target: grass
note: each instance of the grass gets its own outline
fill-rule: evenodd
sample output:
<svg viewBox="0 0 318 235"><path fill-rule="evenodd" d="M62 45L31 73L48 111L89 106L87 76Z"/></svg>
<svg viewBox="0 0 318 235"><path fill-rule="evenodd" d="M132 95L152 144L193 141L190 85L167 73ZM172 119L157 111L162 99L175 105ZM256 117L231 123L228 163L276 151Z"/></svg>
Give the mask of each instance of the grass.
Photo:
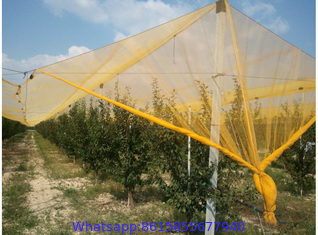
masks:
<svg viewBox="0 0 318 235"><path fill-rule="evenodd" d="M10 186L4 187L3 192L3 234L20 234L26 229L32 228L37 225L38 221L36 216L31 213L26 203L26 193L30 192L31 189L29 184L26 181L26 176L18 173L15 173L10 180Z"/></svg>
<svg viewBox="0 0 318 235"><path fill-rule="evenodd" d="M277 188L281 191L288 192L294 195L298 194L297 185L290 175L285 171L283 169L271 167L268 167L265 171L267 174L271 176L275 183Z"/></svg>
<svg viewBox="0 0 318 235"><path fill-rule="evenodd" d="M27 167L26 163L24 162L20 163L20 164L16 169L16 171L19 171L22 172L20 171L24 172L28 170Z"/></svg>
<svg viewBox="0 0 318 235"><path fill-rule="evenodd" d="M280 192L282 193L278 193L276 215L281 218L287 223L283 225L281 223L279 226L279 231L283 234L291 234L289 233L298 234L316 234L311 232L315 230L316 224L315 214L316 212L315 200L311 198L295 196L285 192Z"/></svg>
<svg viewBox="0 0 318 235"><path fill-rule="evenodd" d="M4 150L8 149L11 151L4 151L3 160L3 166L4 172L9 172L7 169L15 168L15 171L11 171L9 179L3 184L2 199L2 213L3 224L2 228L3 234L22 234L25 229L29 229L35 227L38 223L37 216L32 214L26 202L27 200L27 193L32 190L30 185L28 182L32 173L33 168L28 166L28 149L15 147L19 143L25 143L27 148L28 132L23 133L20 133L8 140L3 146Z"/></svg>
<svg viewBox="0 0 318 235"><path fill-rule="evenodd" d="M29 150L24 147L23 148L19 146L18 145L23 143L27 145L28 143L27 139L28 140L30 133L26 132L22 132L10 138L5 140L2 142L3 146L2 153L3 157L2 158L2 168L3 172L11 171L13 166L14 167L14 171L24 170L25 169L22 169L26 167L26 163L28 159L25 157L28 155L28 151ZM21 165L23 166L18 166Z"/></svg>
<svg viewBox="0 0 318 235"><path fill-rule="evenodd" d="M79 166L72 163L71 159L66 156L56 145L52 144L49 140L45 139L37 132L35 132L34 137L36 144L40 151L44 162L44 166L49 172L51 178L56 179L66 179L86 176L86 173Z"/></svg>
<svg viewBox="0 0 318 235"><path fill-rule="evenodd" d="M280 223L278 230L283 234L287 234L291 233L298 234L315 234L316 223L315 210L316 206L315 197L315 189L310 191L311 192L301 198L296 184L290 175L281 168L277 168L269 167L266 171L273 179L275 181L278 191L278 195L276 204L278 209L274 212L278 218L282 218L287 223L283 225Z"/></svg>

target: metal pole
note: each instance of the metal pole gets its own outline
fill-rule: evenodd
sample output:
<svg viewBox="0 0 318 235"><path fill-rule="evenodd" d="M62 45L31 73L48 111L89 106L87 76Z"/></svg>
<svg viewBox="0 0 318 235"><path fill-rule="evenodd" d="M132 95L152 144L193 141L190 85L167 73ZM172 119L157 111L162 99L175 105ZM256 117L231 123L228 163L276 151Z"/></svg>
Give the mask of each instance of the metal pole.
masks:
<svg viewBox="0 0 318 235"><path fill-rule="evenodd" d="M99 89L99 91L100 95L101 95L103 87L103 84L100 84ZM99 105L99 113L101 113L101 107Z"/></svg>
<svg viewBox="0 0 318 235"><path fill-rule="evenodd" d="M221 100L222 96L221 92L219 88L223 71L223 61L224 47L225 31L226 9L224 0L218 0L216 3L216 36L215 61L214 61L216 76L212 77L216 83L213 87L212 103L211 126L211 141L213 137L213 142L219 143L220 122L221 106ZM215 232L215 223L216 211L215 198L211 198L207 200L206 215L206 222L212 222L209 232L208 230L209 226L206 226L205 235L213 235ZM209 156L209 167L214 163L217 167L219 151L217 149L210 147ZM213 172L211 179L210 177L211 186L217 188L217 168Z"/></svg>
<svg viewBox="0 0 318 235"><path fill-rule="evenodd" d="M190 153L191 147L191 138L192 137L188 136L188 176L190 179L190 165L191 151ZM191 122L191 106L189 106L188 120L188 124L190 128Z"/></svg>

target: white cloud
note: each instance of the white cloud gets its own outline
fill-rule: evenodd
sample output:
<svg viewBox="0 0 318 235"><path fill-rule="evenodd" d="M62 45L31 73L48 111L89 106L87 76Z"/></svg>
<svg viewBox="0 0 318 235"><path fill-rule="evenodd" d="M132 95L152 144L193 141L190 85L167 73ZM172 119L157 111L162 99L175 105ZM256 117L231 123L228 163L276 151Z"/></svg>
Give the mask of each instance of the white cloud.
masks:
<svg viewBox="0 0 318 235"><path fill-rule="evenodd" d="M268 3L265 3L259 0L243 0L242 2L241 0L243 14L244 13L269 29L275 33L280 34L286 33L289 29L289 25L288 21L287 21L280 16L278 15L277 11L273 5Z"/></svg>
<svg viewBox="0 0 318 235"><path fill-rule="evenodd" d="M192 10L189 5L183 4L178 4L174 5L166 4L160 1L149 0L145 2L141 2L134 0L122 0L120 5L116 2L112 0L113 8L117 10L110 13L110 17L114 26L120 30L132 35L136 34L145 30L156 26L178 17Z"/></svg>
<svg viewBox="0 0 318 235"><path fill-rule="evenodd" d="M96 23L111 24L114 28L115 35L113 41L118 41L146 30L161 24L185 14L193 10L198 7L202 7L208 3L207 0L197 0L196 2L188 1L171 1L171 5L160 0L147 0L143 1L137 0L122 0L118 1L110 0L50 0L43 0L45 5L57 16L63 17L64 13L70 13L75 15L85 21ZM247 15L279 35L289 31L289 25L287 21L278 15L277 11L273 5L263 0L242 0L241 3L243 12Z"/></svg>
<svg viewBox="0 0 318 235"><path fill-rule="evenodd" d="M287 32L289 30L289 26L288 21L280 17L274 18L276 19L271 20L271 22L264 24L264 26L276 33L282 33L280 34Z"/></svg>
<svg viewBox="0 0 318 235"><path fill-rule="evenodd" d="M131 0L123 0L119 1L109 0L102 1L96 0L43 0L46 6L56 15L62 17L65 12L71 13L86 21L98 23L111 24L115 27L116 35L114 39L115 40L123 39L123 35L134 35L143 31L161 24L185 14L193 10L194 10L195 5L179 1L174 2L174 4L169 4L165 3L161 0L149 0L145 1Z"/></svg>
<svg viewBox="0 0 318 235"><path fill-rule="evenodd" d="M24 59L19 61L12 59L9 58L7 54L2 53L2 67L4 68L13 69L17 71L28 71L58 62L78 55L87 52L91 50L84 46L77 47L79 46L73 46L68 49L68 53L66 54L62 54L54 56L54 55L41 54L27 59ZM8 74L12 74L12 72L4 70L2 70L4 79L9 80L15 79L14 80L13 82L17 83L17 79L18 80L22 81L23 75L5 75Z"/></svg>
<svg viewBox="0 0 318 235"><path fill-rule="evenodd" d="M75 14L84 20L89 21L96 23L101 23L106 22L108 21L108 17L106 12L104 12L103 8L100 7L100 5L99 1L95 0L43 0L45 5L57 16L62 17L65 11L66 12L67 12Z"/></svg>
<svg viewBox="0 0 318 235"><path fill-rule="evenodd" d="M115 34L114 41L115 42L122 40L130 36L127 36L122 33L117 31Z"/></svg>
<svg viewBox="0 0 318 235"><path fill-rule="evenodd" d="M11 59L9 59L7 55L3 53L2 54L2 63L7 63L11 61Z"/></svg>
<svg viewBox="0 0 318 235"><path fill-rule="evenodd" d="M242 9L244 13L252 18L256 17L259 18L265 18L272 15L276 13L276 9L270 4L257 1L253 3L252 4L250 0L243 0L242 3Z"/></svg>
<svg viewBox="0 0 318 235"><path fill-rule="evenodd" d="M84 46L77 47L79 46L73 46L69 48L68 51L68 55L66 55L67 58L76 56L90 51L91 50Z"/></svg>

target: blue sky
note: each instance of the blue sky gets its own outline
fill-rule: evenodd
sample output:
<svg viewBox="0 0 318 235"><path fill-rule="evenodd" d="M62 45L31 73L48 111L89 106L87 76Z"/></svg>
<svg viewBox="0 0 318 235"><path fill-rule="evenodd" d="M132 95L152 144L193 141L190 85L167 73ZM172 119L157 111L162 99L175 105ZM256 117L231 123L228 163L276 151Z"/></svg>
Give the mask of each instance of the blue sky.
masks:
<svg viewBox="0 0 318 235"><path fill-rule="evenodd" d="M213 0L121 0L23 0L2 0L2 67L20 71L28 71L101 47L151 28L214 2ZM316 52L315 29L315 12L316 8L314 0L228 0L231 5L274 32L286 40L314 57ZM3 78L18 84L23 82L23 75L8 75L14 72L2 70Z"/></svg>

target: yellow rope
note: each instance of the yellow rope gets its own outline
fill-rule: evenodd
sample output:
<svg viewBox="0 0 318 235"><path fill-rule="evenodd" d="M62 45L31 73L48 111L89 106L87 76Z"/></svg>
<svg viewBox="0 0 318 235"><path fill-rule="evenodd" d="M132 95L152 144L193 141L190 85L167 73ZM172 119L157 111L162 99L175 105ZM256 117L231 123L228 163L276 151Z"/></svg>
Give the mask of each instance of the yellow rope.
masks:
<svg viewBox="0 0 318 235"><path fill-rule="evenodd" d="M285 150L291 146L299 139L301 135L305 133L309 128L316 120L316 116L314 116L307 124L299 129L286 143L279 148L277 149L270 155L261 162L261 171L264 171L268 165L272 164L270 163L278 159L279 157L283 152Z"/></svg>

